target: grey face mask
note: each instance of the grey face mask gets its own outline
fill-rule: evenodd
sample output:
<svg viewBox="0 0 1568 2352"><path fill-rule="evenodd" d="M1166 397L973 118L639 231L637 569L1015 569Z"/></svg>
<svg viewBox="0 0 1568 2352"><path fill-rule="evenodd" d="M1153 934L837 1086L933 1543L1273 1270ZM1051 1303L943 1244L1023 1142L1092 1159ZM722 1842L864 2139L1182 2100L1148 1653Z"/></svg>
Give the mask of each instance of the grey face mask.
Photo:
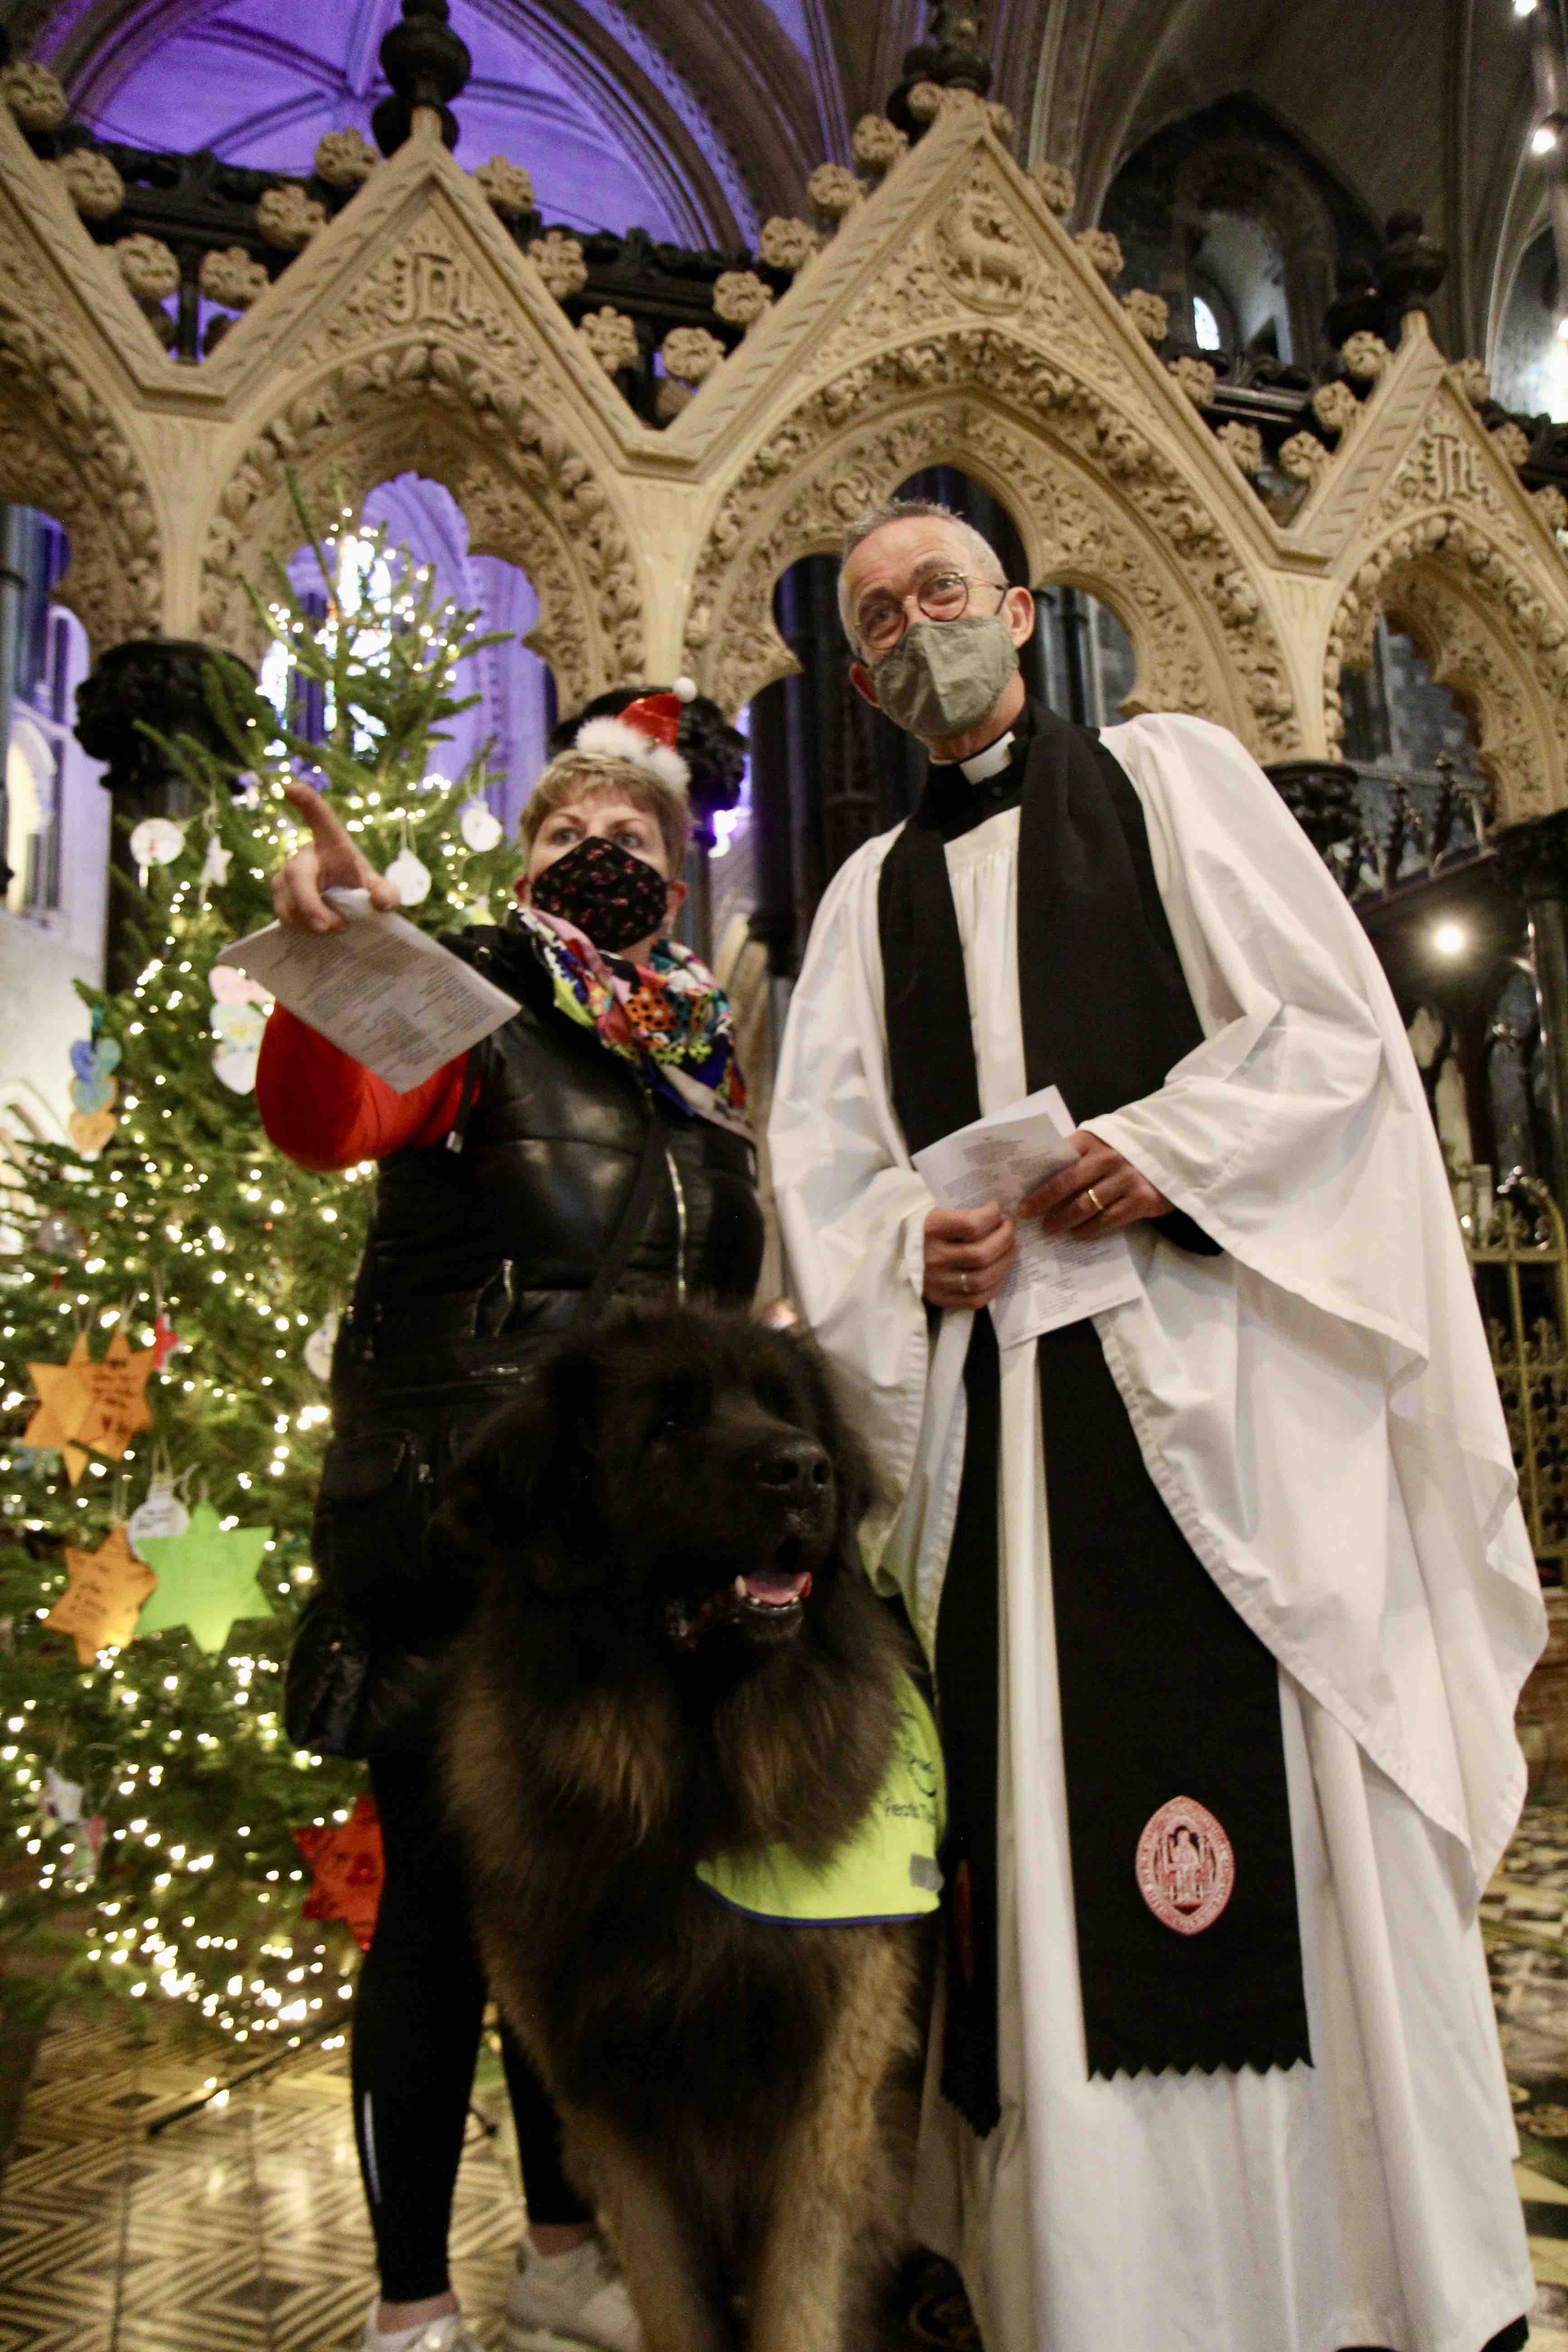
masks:
<svg viewBox="0 0 1568 2352"><path fill-rule="evenodd" d="M998 613L937 623L925 618L911 625L895 647L870 667L879 708L902 730L925 740L960 735L984 720L1019 666L1006 615Z"/></svg>

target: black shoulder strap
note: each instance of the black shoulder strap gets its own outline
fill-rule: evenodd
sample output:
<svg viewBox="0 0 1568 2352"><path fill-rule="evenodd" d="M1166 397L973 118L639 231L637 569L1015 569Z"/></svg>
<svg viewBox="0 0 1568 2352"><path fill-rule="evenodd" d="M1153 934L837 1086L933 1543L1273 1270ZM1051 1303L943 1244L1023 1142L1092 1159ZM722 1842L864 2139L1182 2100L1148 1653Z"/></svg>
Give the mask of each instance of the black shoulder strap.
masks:
<svg viewBox="0 0 1568 2352"><path fill-rule="evenodd" d="M660 1181L665 1154L665 1131L656 1111L649 1106L643 1147L633 1187L612 1239L573 1318L573 1328L582 1331L594 1324L605 1311L647 1225Z"/></svg>

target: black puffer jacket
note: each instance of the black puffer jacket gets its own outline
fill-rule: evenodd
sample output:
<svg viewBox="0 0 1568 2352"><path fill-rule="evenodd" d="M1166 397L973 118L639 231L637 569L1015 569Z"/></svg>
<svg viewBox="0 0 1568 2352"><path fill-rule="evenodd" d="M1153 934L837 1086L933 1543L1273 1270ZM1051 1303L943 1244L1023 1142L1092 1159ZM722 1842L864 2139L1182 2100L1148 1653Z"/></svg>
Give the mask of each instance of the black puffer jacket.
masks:
<svg viewBox="0 0 1568 2352"><path fill-rule="evenodd" d="M374 1664L362 1702L357 1749L408 1745L422 1738L426 1664L455 1631L467 1598L426 1577L423 1538L455 1454L521 1378L542 1343L571 1322L612 1242L632 1194L648 1131L648 1097L629 1066L554 1007L549 979L521 930L475 928L450 944L521 1003L521 1011L471 1055L458 1125L442 1145L402 1150L381 1164L371 1233L332 1362L334 1434L322 1478L312 1545L324 1602L343 1604L369 1628ZM658 1101L663 1179L616 1297L688 1297L744 1307L752 1297L763 1249L754 1150L746 1139Z"/></svg>

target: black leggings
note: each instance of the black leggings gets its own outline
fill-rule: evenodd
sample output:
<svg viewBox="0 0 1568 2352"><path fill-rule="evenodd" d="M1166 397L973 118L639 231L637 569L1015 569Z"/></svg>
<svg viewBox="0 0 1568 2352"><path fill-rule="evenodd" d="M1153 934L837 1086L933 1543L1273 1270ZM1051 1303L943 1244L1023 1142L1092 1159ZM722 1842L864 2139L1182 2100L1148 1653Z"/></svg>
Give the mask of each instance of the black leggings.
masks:
<svg viewBox="0 0 1568 2352"><path fill-rule="evenodd" d="M447 2242L487 1990L473 1941L456 1842L441 1818L434 1758L414 1754L377 1759L369 1767L385 1853L385 1879L374 1940L360 1974L353 2017L352 2076L356 2139L385 2302L416 2302L446 2293L449 2284ZM533 2069L503 2023L501 2043L529 2219L542 2225L580 2223L593 2218L562 2170L559 2120Z"/></svg>

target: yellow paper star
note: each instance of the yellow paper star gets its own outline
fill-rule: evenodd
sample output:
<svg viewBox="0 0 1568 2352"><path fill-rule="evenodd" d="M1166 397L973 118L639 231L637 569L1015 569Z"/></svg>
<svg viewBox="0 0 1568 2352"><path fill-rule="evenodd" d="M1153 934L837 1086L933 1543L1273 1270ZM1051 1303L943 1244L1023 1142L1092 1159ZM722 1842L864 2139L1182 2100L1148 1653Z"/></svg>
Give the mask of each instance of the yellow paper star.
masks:
<svg viewBox="0 0 1568 2352"><path fill-rule="evenodd" d="M78 1482L87 1463L87 1454L73 1444L93 1406L92 1367L85 1335L79 1334L65 1364L29 1363L26 1368L41 1404L24 1433L24 1444L35 1449L60 1449L71 1484Z"/></svg>
<svg viewBox="0 0 1568 2352"><path fill-rule="evenodd" d="M91 1402L87 1414L76 1433L81 1443L114 1460L121 1457L132 1436L151 1426L151 1415L145 1398L146 1383L159 1359L156 1347L132 1352L122 1328L116 1331L103 1360L87 1370Z"/></svg>
<svg viewBox="0 0 1568 2352"><path fill-rule="evenodd" d="M142 1608L157 1584L155 1574L132 1554L124 1525L116 1525L96 1554L68 1548L64 1555L68 1579L68 1589L43 1622L46 1627L68 1634L74 1640L79 1662L91 1667L100 1648L122 1646L131 1637Z"/></svg>

